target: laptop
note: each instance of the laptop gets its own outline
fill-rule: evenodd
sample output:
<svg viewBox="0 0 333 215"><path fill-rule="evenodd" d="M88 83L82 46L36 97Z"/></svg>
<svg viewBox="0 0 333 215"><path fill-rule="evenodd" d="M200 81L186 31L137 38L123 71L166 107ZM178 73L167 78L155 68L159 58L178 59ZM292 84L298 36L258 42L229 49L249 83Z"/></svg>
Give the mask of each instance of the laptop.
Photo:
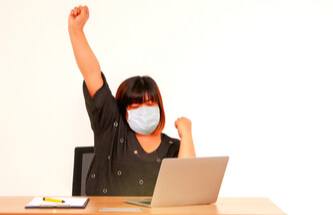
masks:
<svg viewBox="0 0 333 215"><path fill-rule="evenodd" d="M222 156L218 157L180 158L166 158L162 160L161 166L154 190L152 198L125 200L126 203L149 207L183 206L188 205L195 205L215 203L217 199L228 161L229 157L227 156Z"/></svg>

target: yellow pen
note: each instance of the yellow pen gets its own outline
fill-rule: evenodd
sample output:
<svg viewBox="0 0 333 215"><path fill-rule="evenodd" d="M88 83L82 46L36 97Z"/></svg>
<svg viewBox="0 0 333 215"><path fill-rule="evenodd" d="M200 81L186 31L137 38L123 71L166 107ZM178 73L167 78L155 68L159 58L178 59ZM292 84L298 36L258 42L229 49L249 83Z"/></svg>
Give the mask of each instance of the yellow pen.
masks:
<svg viewBox="0 0 333 215"><path fill-rule="evenodd" d="M43 197L43 201L53 202L60 203L65 203L65 201L60 199L49 198L47 197Z"/></svg>

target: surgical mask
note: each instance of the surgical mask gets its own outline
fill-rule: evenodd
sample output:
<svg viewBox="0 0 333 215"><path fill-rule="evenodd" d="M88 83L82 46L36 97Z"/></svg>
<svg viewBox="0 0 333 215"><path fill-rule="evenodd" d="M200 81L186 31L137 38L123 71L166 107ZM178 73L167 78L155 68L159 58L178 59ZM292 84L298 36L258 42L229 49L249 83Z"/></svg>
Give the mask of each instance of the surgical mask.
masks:
<svg viewBox="0 0 333 215"><path fill-rule="evenodd" d="M156 128L158 126L160 119L160 110L158 105L153 106L149 106L143 105L143 106L130 110L127 111L128 115L127 121L131 129L137 133L145 135L151 134Z"/></svg>

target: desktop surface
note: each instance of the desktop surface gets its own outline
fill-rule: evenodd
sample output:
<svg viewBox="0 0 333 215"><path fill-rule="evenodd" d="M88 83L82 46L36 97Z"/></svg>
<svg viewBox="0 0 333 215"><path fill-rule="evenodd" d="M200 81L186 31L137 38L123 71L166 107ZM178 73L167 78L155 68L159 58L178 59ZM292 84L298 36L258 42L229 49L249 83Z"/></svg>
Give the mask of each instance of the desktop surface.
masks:
<svg viewBox="0 0 333 215"><path fill-rule="evenodd" d="M7 214L15 215L24 214L60 214L64 215L77 214L90 214L90 215L111 213L112 214L189 214L208 214L212 215L216 214L223 215L245 215L249 214L268 215L281 215L285 214L282 210L277 207L270 199L266 198L219 198L215 203L207 205L201 205L173 207L149 208L129 204L124 202L127 200L136 199L146 199L150 197L103 197L89 196L89 202L85 209L24 209L25 206L34 196L0 196L0 215Z"/></svg>

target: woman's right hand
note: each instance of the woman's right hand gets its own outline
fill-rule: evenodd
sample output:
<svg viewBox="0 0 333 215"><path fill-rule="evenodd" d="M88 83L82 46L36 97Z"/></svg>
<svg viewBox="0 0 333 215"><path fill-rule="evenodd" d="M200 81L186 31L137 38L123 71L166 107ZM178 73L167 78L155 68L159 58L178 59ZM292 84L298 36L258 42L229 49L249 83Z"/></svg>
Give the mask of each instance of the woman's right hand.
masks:
<svg viewBox="0 0 333 215"><path fill-rule="evenodd" d="M69 31L76 30L83 30L85 24L89 17L89 10L87 6L78 6L74 8L73 8L70 13L68 19L68 25Z"/></svg>

